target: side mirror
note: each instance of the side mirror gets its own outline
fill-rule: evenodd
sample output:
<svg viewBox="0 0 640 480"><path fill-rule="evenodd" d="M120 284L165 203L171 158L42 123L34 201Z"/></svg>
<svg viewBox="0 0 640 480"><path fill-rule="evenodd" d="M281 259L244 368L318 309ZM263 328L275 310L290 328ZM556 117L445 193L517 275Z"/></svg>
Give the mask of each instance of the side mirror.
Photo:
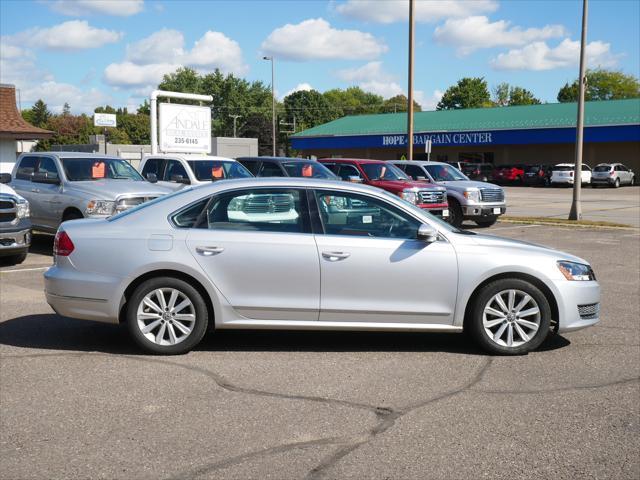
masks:
<svg viewBox="0 0 640 480"><path fill-rule="evenodd" d="M417 235L417 239L425 242L426 243L433 243L437 241L438 231L434 228L429 225L425 224L421 224L418 230Z"/></svg>
<svg viewBox="0 0 640 480"><path fill-rule="evenodd" d="M48 172L38 172L33 174L32 178L32 182L37 183L47 184L60 185L60 180L56 174L52 174Z"/></svg>
<svg viewBox="0 0 640 480"><path fill-rule="evenodd" d="M184 184L190 184L190 183L189 179L186 179L182 176L184 175L173 175L170 177L170 181L173 182Z"/></svg>
<svg viewBox="0 0 640 480"><path fill-rule="evenodd" d="M157 183L158 181L157 175L154 173L147 173L146 176L147 181L148 181L151 183Z"/></svg>
<svg viewBox="0 0 640 480"><path fill-rule="evenodd" d="M363 183L363 179L361 177L357 176L349 176L348 179L349 182L354 183Z"/></svg>
<svg viewBox="0 0 640 480"><path fill-rule="evenodd" d="M6 184L10 183L12 179L11 174L7 173L1 173L0 176L0 184Z"/></svg>

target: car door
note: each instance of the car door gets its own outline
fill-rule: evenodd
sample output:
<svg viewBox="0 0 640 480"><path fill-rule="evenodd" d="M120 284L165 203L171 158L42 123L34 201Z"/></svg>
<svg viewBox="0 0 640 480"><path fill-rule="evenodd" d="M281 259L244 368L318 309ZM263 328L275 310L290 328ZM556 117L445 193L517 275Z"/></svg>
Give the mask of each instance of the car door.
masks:
<svg viewBox="0 0 640 480"><path fill-rule="evenodd" d="M31 182L37 191L35 196L36 202L31 207L33 223L53 229L56 229L60 224L63 214L62 184ZM53 157L46 156L40 156L36 172L42 174L46 174L48 178L57 178L60 182L62 179L61 172Z"/></svg>
<svg viewBox="0 0 640 480"><path fill-rule="evenodd" d="M189 250L203 270L237 312L247 318L261 320L318 320L320 295L320 270L316 244L310 229L307 204L304 190L280 188L250 188L227 192L211 199L200 227L189 231L187 242Z"/></svg>
<svg viewBox="0 0 640 480"><path fill-rule="evenodd" d="M393 204L368 195L319 189L315 191L314 198L323 233L315 235L320 259L321 281L320 320L344 322L412 323L452 324L457 291L458 266L455 252L451 244L444 240L428 244L415 238L421 221Z"/></svg>
<svg viewBox="0 0 640 480"><path fill-rule="evenodd" d="M420 165L409 165L405 164L404 167L405 167L404 172L414 180L427 180L428 176Z"/></svg>
<svg viewBox="0 0 640 480"><path fill-rule="evenodd" d="M32 177L37 167L38 157L34 155L35 156L23 156L19 161L11 182L11 187L19 194L28 200L32 204L34 195L36 194L36 187L32 185Z"/></svg>
<svg viewBox="0 0 640 480"><path fill-rule="evenodd" d="M582 167L581 175L581 179L582 183L590 183L591 179L592 172L591 169L588 165L583 164Z"/></svg>

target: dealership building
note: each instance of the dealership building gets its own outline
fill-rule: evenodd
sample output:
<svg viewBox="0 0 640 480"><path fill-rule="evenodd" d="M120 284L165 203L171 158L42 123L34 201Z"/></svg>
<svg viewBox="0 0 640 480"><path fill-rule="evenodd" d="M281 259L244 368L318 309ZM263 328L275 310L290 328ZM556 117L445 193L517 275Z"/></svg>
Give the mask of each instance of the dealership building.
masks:
<svg viewBox="0 0 640 480"><path fill-rule="evenodd" d="M426 159L425 146L430 139L432 147L430 159L436 161L482 161L496 164L521 163L531 164L535 163L554 164L574 161L577 109L577 103L558 103L554 104L419 112L414 114L414 159ZM407 152L406 113L349 116L299 132L291 137L291 146L305 156L389 159L401 159ZM585 102L584 154L583 161L592 167L599 163L620 162L640 172L640 99Z"/></svg>

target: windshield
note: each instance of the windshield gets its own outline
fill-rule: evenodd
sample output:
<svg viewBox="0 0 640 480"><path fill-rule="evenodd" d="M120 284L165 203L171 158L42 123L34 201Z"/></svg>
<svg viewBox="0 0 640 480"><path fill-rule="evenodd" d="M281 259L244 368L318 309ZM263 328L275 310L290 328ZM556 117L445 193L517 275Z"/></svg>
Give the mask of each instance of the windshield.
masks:
<svg viewBox="0 0 640 480"><path fill-rule="evenodd" d="M454 167L447 165L428 165L424 167L430 175L436 182L443 181L454 181L469 180L464 174Z"/></svg>
<svg viewBox="0 0 640 480"><path fill-rule="evenodd" d="M380 180L411 180L407 175L398 168L391 164L369 163L362 163L360 165L369 179L373 181Z"/></svg>
<svg viewBox="0 0 640 480"><path fill-rule="evenodd" d="M608 172L611 170L612 166L610 165L599 165L594 168L595 173L596 172Z"/></svg>
<svg viewBox="0 0 640 480"><path fill-rule="evenodd" d="M125 160L112 158L62 158L62 163L66 176L69 181L89 181L106 179L144 181L143 177Z"/></svg>
<svg viewBox="0 0 640 480"><path fill-rule="evenodd" d="M241 178L254 177L244 166L239 163L234 161L212 160L190 160L188 162L197 180L202 181L211 181L223 179Z"/></svg>
<svg viewBox="0 0 640 480"><path fill-rule="evenodd" d="M286 162L282 164L286 171L289 177L295 177L318 178L327 179L336 179L337 177L327 168L323 165L315 161L304 162L302 161L297 161L295 162Z"/></svg>

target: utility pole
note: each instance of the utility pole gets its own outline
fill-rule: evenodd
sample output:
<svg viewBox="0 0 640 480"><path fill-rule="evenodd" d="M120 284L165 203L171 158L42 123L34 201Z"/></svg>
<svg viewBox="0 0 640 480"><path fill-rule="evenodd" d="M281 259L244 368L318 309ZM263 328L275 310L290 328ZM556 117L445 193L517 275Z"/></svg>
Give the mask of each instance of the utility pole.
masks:
<svg viewBox="0 0 640 480"><path fill-rule="evenodd" d="M274 77L274 56L264 56L263 59L271 61L271 79L272 101L272 154L275 158L276 154L276 127L275 106L276 98L275 100Z"/></svg>
<svg viewBox="0 0 640 480"><path fill-rule="evenodd" d="M237 137L236 123L237 119L243 117L240 115L230 115L231 118L233 118L233 136L234 138Z"/></svg>
<svg viewBox="0 0 640 480"><path fill-rule="evenodd" d="M408 116L407 123L407 149L407 160L413 160L413 131L414 127L413 120L413 80L414 38L414 6L415 0L409 0L409 48L408 71L408 105L407 112Z"/></svg>
<svg viewBox="0 0 640 480"><path fill-rule="evenodd" d="M573 198L568 220L582 220L581 199L583 140L584 112L584 103L586 83L585 68L585 52L587 29L588 1L583 0L582 28L580 56L579 89L576 142L575 155L575 163L573 193Z"/></svg>

